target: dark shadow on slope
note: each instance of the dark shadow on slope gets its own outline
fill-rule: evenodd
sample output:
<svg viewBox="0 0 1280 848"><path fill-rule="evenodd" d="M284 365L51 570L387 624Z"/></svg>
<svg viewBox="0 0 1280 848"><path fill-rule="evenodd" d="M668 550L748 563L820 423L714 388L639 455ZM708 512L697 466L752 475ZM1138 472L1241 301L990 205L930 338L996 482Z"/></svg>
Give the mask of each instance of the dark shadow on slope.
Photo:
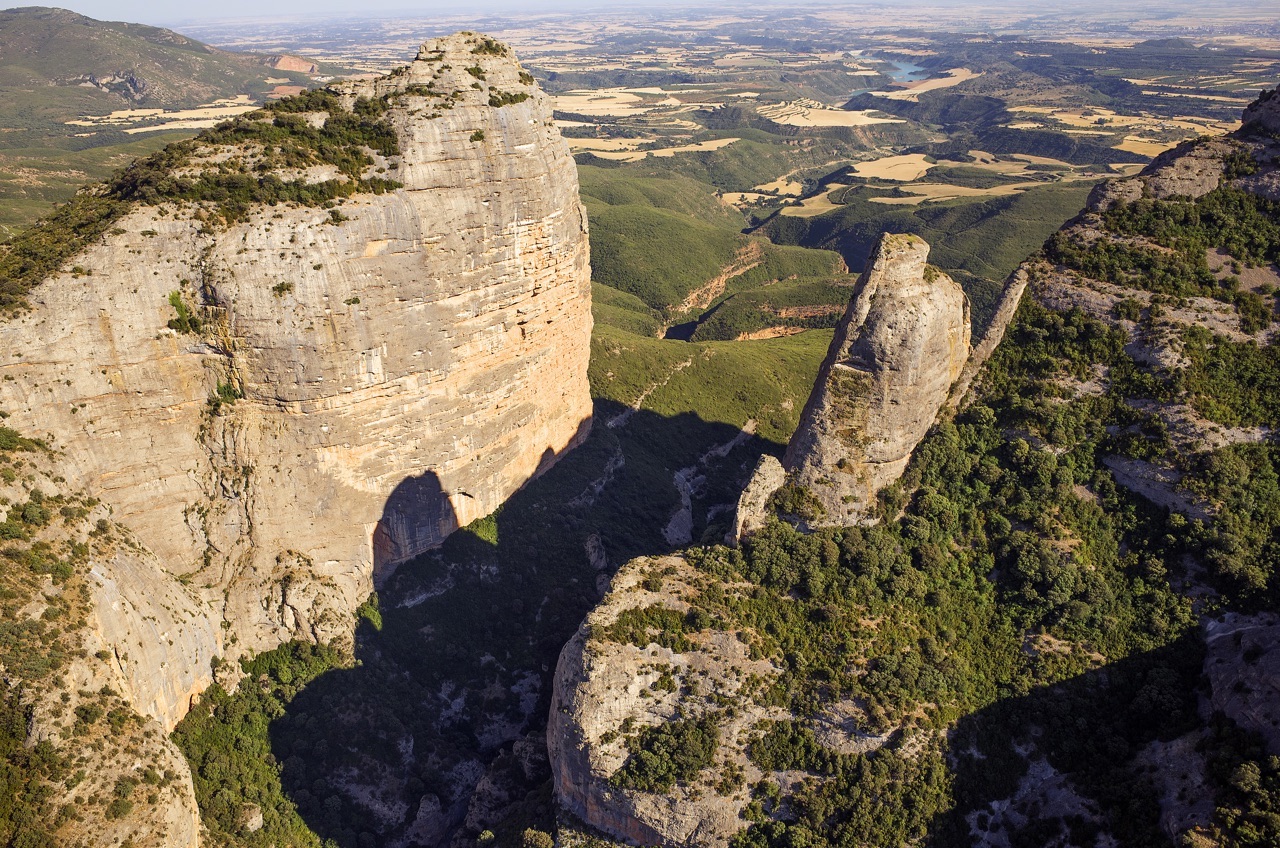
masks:
<svg viewBox="0 0 1280 848"><path fill-rule="evenodd" d="M663 335L663 339L672 340L689 341L701 322L700 318L670 326Z"/></svg>
<svg viewBox="0 0 1280 848"><path fill-rule="evenodd" d="M406 560L415 552L438 546L447 536L458 528L458 519L449 494L443 490L439 477L433 470L420 475L407 478L398 485L387 500L373 534L373 578L376 586L382 586L394 571L396 565Z"/></svg>
<svg viewBox="0 0 1280 848"><path fill-rule="evenodd" d="M470 841L486 828L498 834L498 844L519 845L519 830L539 821L551 829L544 729L552 676L560 649L600 597L613 570L628 558L670 550L661 533L679 504L673 474L739 434L736 428L687 414L667 418L642 409L616 430L606 426L623 408L603 402L596 405L595 426L588 440L511 498L499 512L453 534L440 549L418 557L387 576L380 591L382 630L362 621L357 637L356 668L331 671L308 686L271 725L272 750L282 765L282 783L310 828L345 848L390 844L439 845L461 832ZM711 508L733 502L759 456L782 446L754 437L703 467L707 482L694 498L694 539L722 536L732 516ZM393 539L405 504L433 504L439 487L425 474L389 500L387 528ZM485 773L481 797L472 798Z"/></svg>
<svg viewBox="0 0 1280 848"><path fill-rule="evenodd" d="M1101 833L1109 833L1121 846L1173 845L1172 837L1160 831L1160 795L1149 768L1135 760L1143 749L1157 740L1169 741L1202 725L1197 713L1204 648L1199 632L1194 631L1160 648L1137 654L1051 686L1022 694L1007 692L994 705L961 719L949 737L955 807L932 823L932 844L938 848L984 843L989 832L998 843L1014 846L1095 846ZM1051 650L1041 657L1046 666L1055 662ZM1009 839L1006 844L995 835L1001 830Z"/></svg>

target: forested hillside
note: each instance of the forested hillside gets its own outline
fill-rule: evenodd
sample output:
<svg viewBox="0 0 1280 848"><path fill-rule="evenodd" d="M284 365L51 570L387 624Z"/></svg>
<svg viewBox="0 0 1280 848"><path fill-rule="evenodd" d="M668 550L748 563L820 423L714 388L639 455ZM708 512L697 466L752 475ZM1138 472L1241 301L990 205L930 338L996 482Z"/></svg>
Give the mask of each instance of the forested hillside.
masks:
<svg viewBox="0 0 1280 848"><path fill-rule="evenodd" d="M806 845L1268 845L1280 840L1275 796L1280 783L1275 666L1280 643L1280 452L1274 440L1280 373L1276 342L1280 206L1274 198L1278 120L1273 99L1263 96L1235 138L1191 143L1160 158L1139 177L1101 186L1085 211L1022 267L1031 282L1004 338L954 417L944 415L916 452L903 479L882 491L875 525L802 533L816 501L790 486L772 500L777 518L738 549L689 549L680 564L636 562L607 602L614 624L590 631L594 642L648 646L657 662L651 696L674 723L613 728L630 753L610 781L626 797L666 793L718 794L745 818L734 847ZM731 699L713 661L727 638L745 644L751 660L770 669ZM728 749L737 716L771 713L740 748Z"/></svg>

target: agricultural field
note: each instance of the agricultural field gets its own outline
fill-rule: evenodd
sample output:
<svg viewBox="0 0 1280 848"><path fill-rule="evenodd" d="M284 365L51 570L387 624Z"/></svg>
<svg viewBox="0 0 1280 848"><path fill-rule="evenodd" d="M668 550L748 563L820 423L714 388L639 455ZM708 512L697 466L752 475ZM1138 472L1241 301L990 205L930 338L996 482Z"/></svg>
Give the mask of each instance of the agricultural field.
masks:
<svg viewBox="0 0 1280 848"><path fill-rule="evenodd" d="M477 29L510 43L553 101L556 121L574 154L591 231L594 329L590 377L596 408L591 438L494 514L457 533L440 549L404 567L361 614L356 666L319 672L324 656L261 658L262 692L213 695L178 731L185 752L223 780L200 785L208 810L222 791L290 811L292 833L261 834L282 843L355 845L357 831L377 831L378 819L338 783L374 785L389 773L419 796L428 788L451 806L456 838L494 846L521 845L524 827L554 830L546 762L523 756L543 743L550 676L560 649L599 598L614 568L631 557L724 538L732 505L759 457L784 451L868 252L883 231L917 233L933 245L930 260L964 286L976 333L984 329L1008 275L1081 209L1097 181L1141 169L1152 157L1189 139L1231 131L1242 104L1280 76L1280 33L1264 19L1210 3L1220 30L1189 39L1184 29L1204 16L1104 19L1105 38L1071 18L1009 20L1007 8L941 7L929 11L929 30L904 24L900 10L744 13L715 10L634 21L626 13L517 18L346 19L298 24L203 24L189 34L231 51L302 56L326 71L311 78L267 70L255 84L154 106L122 102L91 109L78 99L0 144L0 228L16 229L90 181L218 117L215 110L248 108L284 86L317 82L334 68L378 74L408 61L426 36ZM469 798L481 778L505 792L488 837L464 830ZM218 750L256 751L271 765L248 774L222 774ZM429 753L406 767L387 730L402 731ZM238 844L236 817L206 814L205 826L228 844ZM369 757L355 766L317 738L356 740Z"/></svg>

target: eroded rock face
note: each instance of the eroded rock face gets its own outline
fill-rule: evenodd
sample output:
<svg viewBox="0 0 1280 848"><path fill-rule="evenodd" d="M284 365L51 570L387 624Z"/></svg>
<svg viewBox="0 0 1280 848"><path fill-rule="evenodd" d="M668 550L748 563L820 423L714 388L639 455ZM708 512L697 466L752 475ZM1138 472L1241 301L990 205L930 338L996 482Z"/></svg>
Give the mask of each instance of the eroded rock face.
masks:
<svg viewBox="0 0 1280 848"><path fill-rule="evenodd" d="M1241 728L1262 735L1270 755L1280 755L1280 617L1265 613L1251 616L1228 614L1217 620L1205 621L1204 631L1207 650L1203 669L1210 686L1209 710L1227 715Z"/></svg>
<svg viewBox="0 0 1280 848"><path fill-rule="evenodd" d="M929 245L917 236L885 234L873 253L818 374L817 382L783 462L792 481L811 490L826 510L814 524L842 527L859 522L873 501L877 490L901 476L915 446L925 434L965 364L971 350L968 301L958 283L927 265Z"/></svg>
<svg viewBox="0 0 1280 848"><path fill-rule="evenodd" d="M1257 99L1244 110L1242 117L1242 124L1246 130L1260 131L1274 135L1280 135L1280 90L1273 89L1263 91Z"/></svg>
<svg viewBox="0 0 1280 848"><path fill-rule="evenodd" d="M563 650L557 666L546 738L557 800L561 807L595 829L635 845L722 846L745 825L739 814L751 798L748 790L763 774L746 756L747 741L760 721L784 716L780 708L760 706L751 696L780 672L769 660L750 658L748 646L733 633L707 629L693 635L689 647L677 651L654 643L643 646L610 640L606 631L626 611L659 606L685 613L689 604L681 599L697 592L698 575L682 557L637 558L619 570L607 595ZM649 727L669 723L681 716L695 720L713 716L720 736L712 762L689 783L679 783L663 793L617 786L609 780L627 763L627 739ZM731 787L717 786L728 769L742 775ZM720 705L734 703L732 712Z"/></svg>
<svg viewBox="0 0 1280 848"><path fill-rule="evenodd" d="M336 216L323 208L281 205L257 209L246 223L210 228L184 205L138 206L112 233L70 262L93 275L58 274L31 292L32 309L0 324L0 403L15 430L51 440L65 480L106 502L144 550L95 569L93 640L124 659L114 665L115 683L138 710L171 729L211 680L210 661L273 648L289 638L328 640L349 636L354 609L396 564L438 544L452 530L488 513L585 435L592 414L586 375L591 325L587 232L572 157L551 121L551 105L506 49L471 33L427 42L409 68L380 80L347 84L338 91L347 103L394 93L387 115L402 154L378 162L379 175L404 185L393 192L349 197ZM196 334L169 330L174 291L203 311L204 328ZM452 94L448 108L419 93L428 86ZM469 72L482 67L484 86Z"/></svg>
<svg viewBox="0 0 1280 848"><path fill-rule="evenodd" d="M1224 177L1222 161L1240 149L1236 142L1228 138L1190 140L1157 156L1140 174L1126 179L1109 180L1098 185L1090 194L1087 211L1105 212L1115 206L1145 198L1163 200L1174 198L1198 199L1219 187Z"/></svg>
<svg viewBox="0 0 1280 848"><path fill-rule="evenodd" d="M765 525L768 516L767 507L769 498L786 483L785 471L776 457L766 454L760 458L747 485L740 496L737 504L733 524L725 540L728 545L737 546L743 538L760 529Z"/></svg>

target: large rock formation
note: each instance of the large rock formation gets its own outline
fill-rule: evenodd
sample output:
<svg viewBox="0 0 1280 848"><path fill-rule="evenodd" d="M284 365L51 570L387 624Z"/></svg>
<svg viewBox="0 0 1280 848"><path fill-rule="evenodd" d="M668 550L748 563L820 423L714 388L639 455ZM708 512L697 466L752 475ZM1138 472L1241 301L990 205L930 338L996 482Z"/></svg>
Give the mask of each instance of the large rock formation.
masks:
<svg viewBox="0 0 1280 848"><path fill-rule="evenodd" d="M1242 115L1242 125L1246 132L1280 136L1280 89L1270 89L1262 92L1258 98L1245 109Z"/></svg>
<svg viewBox="0 0 1280 848"><path fill-rule="evenodd" d="M752 659L748 640L738 633L709 629L690 635L687 645L667 646L660 637L643 645L620 639L611 630L620 619L657 608L684 614L703 580L696 570L680 556L634 559L617 572L608 594L562 651L556 670L547 737L557 801L563 808L593 828L635 845L722 846L744 825L739 814L751 798L748 790L763 774L746 756L746 747L759 722L784 715L780 709L761 705L759 696L777 676L778 670L768 659ZM631 755L629 749L647 728L698 720L713 722L719 739L705 768L661 792L630 787L616 779ZM740 775L726 782L725 774Z"/></svg>
<svg viewBox="0 0 1280 848"><path fill-rule="evenodd" d="M885 234L870 258L834 338L783 462L793 483L810 489L826 511L812 523L839 527L859 522L874 501L876 491L901 476L913 449L927 431L969 356L970 332L968 301L959 285L927 264L929 245L917 236Z"/></svg>
<svg viewBox="0 0 1280 848"><path fill-rule="evenodd" d="M737 546L744 537L760 529L766 524L768 517L768 504L770 497L786 483L785 471L776 457L766 454L759 459L747 484L740 496L735 511L733 524L725 539L726 543L731 546Z"/></svg>
<svg viewBox="0 0 1280 848"><path fill-rule="evenodd" d="M135 205L106 235L29 294L30 309L0 323L0 404L14 430L50 441L65 485L100 498L138 544L91 565L88 653L133 707L168 731L213 678L212 661L269 649L288 639L330 640L350 635L353 610L395 565L438 544L454 529L488 513L585 435L592 415L586 375L591 325L587 230L572 157L552 123L549 103L503 45L466 33L425 43L413 64L385 78L335 88L346 111L367 100L387 105L381 118L394 129L399 155L375 155L365 177L394 181L385 193L357 193L334 205L281 204L251 209L237 224L213 223L209 203L180 201ZM273 150L198 144L187 169L254 166ZM336 178L328 166L302 170L308 185ZM314 110L300 114L317 128L329 117Z"/></svg>

